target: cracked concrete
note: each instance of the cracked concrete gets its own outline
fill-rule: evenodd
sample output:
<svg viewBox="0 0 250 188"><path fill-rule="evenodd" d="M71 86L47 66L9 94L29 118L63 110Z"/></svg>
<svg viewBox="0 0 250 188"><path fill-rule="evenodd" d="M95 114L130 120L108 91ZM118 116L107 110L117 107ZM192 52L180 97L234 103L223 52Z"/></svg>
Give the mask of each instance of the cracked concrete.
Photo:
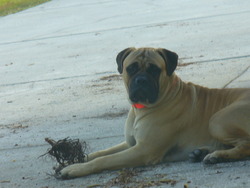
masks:
<svg viewBox="0 0 250 188"><path fill-rule="evenodd" d="M247 72L250 67L249 65L248 67L239 74L234 78L231 80L224 86L221 88L226 88L227 87L232 83L243 76L245 76ZM246 81L248 82L247 79ZM247 85L246 86L247 88Z"/></svg>
<svg viewBox="0 0 250 188"><path fill-rule="evenodd" d="M119 176L119 171L107 172L67 181L59 181L47 174L53 172L52 166L56 163L47 158L39 158L49 147L43 138L50 137L56 140L67 137L84 139L89 145L89 152L109 147L123 140L123 128L129 106L125 89L118 75L115 59L118 52L125 48L132 46L139 47L146 46L167 48L178 53L180 60L176 72L183 80L213 88L234 87L250 87L250 19L250 2L246 0L240 2L233 0L188 1L182 0L157 1L145 0L108 1L52 0L52 1L30 9L15 14L0 18L0 105L0 162L2 170L0 174L0 187L86 187L92 185L101 187L110 186L112 181ZM137 169L137 173L133 176L129 185L135 187L151 183L155 188L161 179L168 180L163 184L159 184L158 187L218 187L250 187L250 161L243 161L207 166L199 163L193 164L188 162L172 163ZM166 183L177 181L174 185Z"/></svg>

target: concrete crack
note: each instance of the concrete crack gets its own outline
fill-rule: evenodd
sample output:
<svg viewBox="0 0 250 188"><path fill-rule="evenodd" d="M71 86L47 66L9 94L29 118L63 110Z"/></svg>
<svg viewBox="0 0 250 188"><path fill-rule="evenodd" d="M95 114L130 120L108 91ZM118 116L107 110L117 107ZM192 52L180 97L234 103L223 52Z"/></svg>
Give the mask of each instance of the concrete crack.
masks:
<svg viewBox="0 0 250 188"><path fill-rule="evenodd" d="M250 67L249 65L246 69L241 72L241 73L231 80L226 84L221 88L225 88L234 81L244 74Z"/></svg>
<svg viewBox="0 0 250 188"><path fill-rule="evenodd" d="M199 63L215 62L218 61L224 61L236 59L249 58L250 56L250 55L241 55L243 56L238 56L228 57L216 59L204 60L197 61L191 62L187 62L188 64Z"/></svg>
<svg viewBox="0 0 250 188"><path fill-rule="evenodd" d="M0 87L10 86L19 85L27 84L32 83L46 82L51 81L55 81L69 79L80 78L90 76L94 76L92 75L94 74L89 74L91 75L81 75L71 76L65 77L53 78L49 79L37 80L22 82L13 83L5 84L0 84ZM105 72L95 73L94 75L100 75L113 74L117 72L111 71L109 72Z"/></svg>

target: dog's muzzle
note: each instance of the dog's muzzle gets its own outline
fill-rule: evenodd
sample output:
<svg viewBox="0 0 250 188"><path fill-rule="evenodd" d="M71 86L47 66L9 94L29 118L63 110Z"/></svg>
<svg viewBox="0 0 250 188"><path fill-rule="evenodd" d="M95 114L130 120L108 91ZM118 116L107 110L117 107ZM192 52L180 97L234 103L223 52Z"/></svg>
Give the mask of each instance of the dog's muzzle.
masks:
<svg viewBox="0 0 250 188"><path fill-rule="evenodd" d="M129 90L129 97L132 102L135 103L141 102L144 103L149 102L147 103L152 103L156 102L158 95L158 85L153 78L145 73L141 73L137 75L131 80Z"/></svg>

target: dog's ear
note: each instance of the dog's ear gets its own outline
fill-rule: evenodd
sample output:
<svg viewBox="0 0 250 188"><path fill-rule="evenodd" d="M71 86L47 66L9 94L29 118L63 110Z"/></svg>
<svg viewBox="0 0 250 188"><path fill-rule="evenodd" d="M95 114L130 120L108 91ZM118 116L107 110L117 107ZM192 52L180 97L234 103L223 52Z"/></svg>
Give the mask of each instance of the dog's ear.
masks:
<svg viewBox="0 0 250 188"><path fill-rule="evenodd" d="M121 75L122 74L123 68L123 62L128 55L133 51L136 49L134 48L127 48L118 53L117 58L116 56L116 60L118 67L118 71Z"/></svg>
<svg viewBox="0 0 250 188"><path fill-rule="evenodd" d="M178 55L175 53L165 49L161 48L156 50L158 51L158 53L162 56L165 62L167 71L167 75L170 76L172 75L177 66L178 60Z"/></svg>

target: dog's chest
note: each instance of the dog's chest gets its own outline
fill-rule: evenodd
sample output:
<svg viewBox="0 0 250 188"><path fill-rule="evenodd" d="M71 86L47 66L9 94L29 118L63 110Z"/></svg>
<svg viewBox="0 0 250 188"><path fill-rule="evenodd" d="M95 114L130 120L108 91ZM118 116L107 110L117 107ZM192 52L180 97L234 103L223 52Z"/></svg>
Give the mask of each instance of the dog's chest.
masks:
<svg viewBox="0 0 250 188"><path fill-rule="evenodd" d="M127 126L126 129L126 135L125 133L127 143L131 146L134 146L136 143L136 135L138 131L143 131L142 129L144 128L142 127L141 126L138 122L138 120L136 117L134 120L130 122L130 124L125 125Z"/></svg>

